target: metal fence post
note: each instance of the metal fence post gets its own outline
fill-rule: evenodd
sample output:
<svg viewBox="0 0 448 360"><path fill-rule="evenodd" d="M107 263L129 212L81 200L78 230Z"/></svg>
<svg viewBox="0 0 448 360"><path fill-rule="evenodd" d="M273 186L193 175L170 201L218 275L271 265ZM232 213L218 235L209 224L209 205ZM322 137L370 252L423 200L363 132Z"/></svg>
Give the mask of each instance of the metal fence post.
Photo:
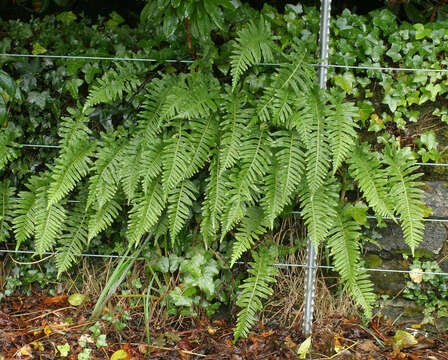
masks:
<svg viewBox="0 0 448 360"><path fill-rule="evenodd" d="M310 336L312 332L312 328L315 290L316 264L316 251L310 239L308 239L307 248L306 273L305 284L305 298L303 324L303 332L306 337ZM328 53L328 47L330 31L330 22L331 0L322 0L321 3L320 29L319 46L319 57L321 61L318 73L318 83L321 89L325 89L327 77Z"/></svg>

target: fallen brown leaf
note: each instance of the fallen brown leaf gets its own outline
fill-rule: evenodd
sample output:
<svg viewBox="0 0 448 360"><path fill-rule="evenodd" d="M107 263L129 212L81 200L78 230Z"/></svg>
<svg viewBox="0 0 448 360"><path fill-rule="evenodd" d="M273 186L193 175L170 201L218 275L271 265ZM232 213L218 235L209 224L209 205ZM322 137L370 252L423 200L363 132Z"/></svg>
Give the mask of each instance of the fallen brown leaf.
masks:
<svg viewBox="0 0 448 360"><path fill-rule="evenodd" d="M364 352L368 352L366 353L373 352L377 352L379 349L374 343L372 340L365 340L357 346L358 349Z"/></svg>
<svg viewBox="0 0 448 360"><path fill-rule="evenodd" d="M68 295L61 295L52 297L48 298L45 298L43 302L44 302L44 305L50 305L62 303L65 303L68 297Z"/></svg>

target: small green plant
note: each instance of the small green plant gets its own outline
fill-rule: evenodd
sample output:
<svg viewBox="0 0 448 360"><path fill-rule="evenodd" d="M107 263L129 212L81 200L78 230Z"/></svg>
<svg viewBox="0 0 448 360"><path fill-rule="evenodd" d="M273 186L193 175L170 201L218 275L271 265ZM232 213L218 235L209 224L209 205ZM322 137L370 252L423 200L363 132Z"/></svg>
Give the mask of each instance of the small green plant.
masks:
<svg viewBox="0 0 448 360"><path fill-rule="evenodd" d="M415 271L409 275L410 279L407 282L406 287L403 293L403 297L415 301L417 305L424 307L424 316L423 323L432 323L434 320L434 315L437 311L437 317L444 317L448 316L448 280L445 276L432 274L425 274L425 272L441 272L440 266L434 261L425 261L415 260L410 269Z"/></svg>

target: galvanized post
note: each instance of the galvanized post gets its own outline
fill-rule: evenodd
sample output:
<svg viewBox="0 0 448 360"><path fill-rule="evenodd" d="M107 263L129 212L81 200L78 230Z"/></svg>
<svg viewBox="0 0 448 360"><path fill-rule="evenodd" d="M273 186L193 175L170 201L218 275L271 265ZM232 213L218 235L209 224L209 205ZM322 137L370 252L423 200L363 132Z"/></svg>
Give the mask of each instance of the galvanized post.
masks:
<svg viewBox="0 0 448 360"><path fill-rule="evenodd" d="M312 332L313 313L314 305L315 288L316 266L316 251L311 240L308 238L307 249L306 274L305 283L305 298L303 324L303 332L306 337L310 336ZM331 0L322 0L321 3L320 29L319 48L319 56L321 63L318 72L318 83L321 89L325 89L327 77L328 53L328 49L330 30L330 22Z"/></svg>

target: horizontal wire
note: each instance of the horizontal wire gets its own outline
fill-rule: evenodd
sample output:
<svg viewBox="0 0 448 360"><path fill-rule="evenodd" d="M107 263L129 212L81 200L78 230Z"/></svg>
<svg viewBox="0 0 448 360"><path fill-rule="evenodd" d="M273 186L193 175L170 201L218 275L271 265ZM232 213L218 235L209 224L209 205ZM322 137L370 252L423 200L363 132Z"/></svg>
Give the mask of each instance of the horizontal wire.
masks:
<svg viewBox="0 0 448 360"><path fill-rule="evenodd" d="M433 275L448 276L448 273L442 272L432 272L426 271L406 270L386 269L374 268L366 268L362 267L358 269L361 270L375 272L398 273L415 273L425 275ZM95 254L83 253L79 256L86 257L106 258L121 259L144 259L143 257L123 256L117 255ZM0 249L0 253L19 254L29 254L27 255L37 254L33 251L27 250L16 250ZM285 268L292 267L299 267L304 268L308 266L305 264L274 263L273 265L277 267ZM329 269L335 269L335 266L321 265L312 268ZM45 252L39 255L56 255L58 252ZM244 265L248 264L245 262L235 262L235 264Z"/></svg>
<svg viewBox="0 0 448 360"><path fill-rule="evenodd" d="M426 218L421 219L425 222L431 222L448 223L448 219L427 218ZM366 218L371 219L377 219L377 216L367 215ZM300 215L303 213L300 211L292 211L291 214L295 214ZM389 217L381 217L381 219L386 220L393 220L393 218ZM400 220L399 216L394 219L399 220Z"/></svg>
<svg viewBox="0 0 448 360"><path fill-rule="evenodd" d="M17 144L22 147L39 148L53 148L58 149L62 148L62 147L58 145L54 145L36 144ZM441 166L445 167L448 166L448 164L446 163L422 163L418 162L414 164L416 165L423 166Z"/></svg>
<svg viewBox="0 0 448 360"><path fill-rule="evenodd" d="M15 197L11 197L10 199L14 200L23 201L24 199L25 198ZM80 203L80 201L78 200L70 200L70 199L66 201L69 203Z"/></svg>
<svg viewBox="0 0 448 360"><path fill-rule="evenodd" d="M122 61L151 62L182 63L192 64L195 61L189 60L172 59L160 60L148 58L111 57L85 56L55 55L29 54L0 53L0 57L14 57L37 58L53 58L60 59L83 60L99 60ZM448 73L448 69L411 68L386 67L378 66L348 65L330 64L322 64L316 63L310 65L318 67L335 68L356 69L365 70L388 71L424 72ZM280 66L280 63L259 63L260 66Z"/></svg>
<svg viewBox="0 0 448 360"><path fill-rule="evenodd" d="M55 145L35 144L17 144L22 147L39 148L50 148L59 149L63 147L56 145Z"/></svg>

